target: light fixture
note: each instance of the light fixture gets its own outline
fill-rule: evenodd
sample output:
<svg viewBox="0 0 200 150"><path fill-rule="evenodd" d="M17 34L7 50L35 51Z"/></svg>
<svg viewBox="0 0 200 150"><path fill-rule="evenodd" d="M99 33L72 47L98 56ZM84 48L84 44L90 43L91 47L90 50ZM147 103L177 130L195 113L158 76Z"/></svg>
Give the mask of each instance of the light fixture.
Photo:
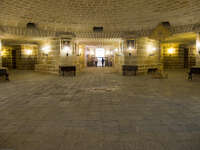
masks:
<svg viewBox="0 0 200 150"><path fill-rule="evenodd" d="M169 48L168 50L168 54L170 54L170 55L175 53L175 49L173 48Z"/></svg>
<svg viewBox="0 0 200 150"><path fill-rule="evenodd" d="M46 45L43 47L42 48L43 53L47 55L48 57L49 51L50 53L51 49L50 45Z"/></svg>
<svg viewBox="0 0 200 150"><path fill-rule="evenodd" d="M29 49L28 49L26 50L25 51L26 55L32 55L33 53L33 51Z"/></svg>
<svg viewBox="0 0 200 150"><path fill-rule="evenodd" d="M7 52L2 50L0 52L0 56L2 56L2 57L7 55Z"/></svg>
<svg viewBox="0 0 200 150"><path fill-rule="evenodd" d="M149 55L150 56L154 56L155 52L157 49L157 48L151 45L147 46L147 51Z"/></svg>
<svg viewBox="0 0 200 150"><path fill-rule="evenodd" d="M128 50L131 51L132 49L131 45L130 47L129 45Z"/></svg>
<svg viewBox="0 0 200 150"><path fill-rule="evenodd" d="M70 53L70 47L67 45L66 44L63 48L63 50L62 50L64 54L66 54L68 57Z"/></svg>

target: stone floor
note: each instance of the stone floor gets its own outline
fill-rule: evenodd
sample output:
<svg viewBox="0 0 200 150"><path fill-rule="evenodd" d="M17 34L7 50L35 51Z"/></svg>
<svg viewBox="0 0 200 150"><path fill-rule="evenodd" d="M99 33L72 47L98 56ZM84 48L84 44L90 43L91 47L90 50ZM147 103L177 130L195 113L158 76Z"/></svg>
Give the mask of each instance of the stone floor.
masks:
<svg viewBox="0 0 200 150"><path fill-rule="evenodd" d="M150 75L131 77L124 77L114 73L110 69L91 68L86 70L76 77L63 77L26 71L17 71L11 72L11 82L0 81L0 150L103 150L200 150L200 79L196 78L192 81L185 80L185 73L181 71L170 71L168 79L153 79Z"/></svg>

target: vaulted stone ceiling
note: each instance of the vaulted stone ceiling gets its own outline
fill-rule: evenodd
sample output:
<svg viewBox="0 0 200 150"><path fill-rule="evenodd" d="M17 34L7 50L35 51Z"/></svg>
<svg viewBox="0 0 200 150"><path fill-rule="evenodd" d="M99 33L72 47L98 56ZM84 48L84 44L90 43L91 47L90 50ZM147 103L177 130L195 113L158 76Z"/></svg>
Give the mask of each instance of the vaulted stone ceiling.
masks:
<svg viewBox="0 0 200 150"><path fill-rule="evenodd" d="M91 32L94 26L103 26L105 31L111 32L132 31L144 29L150 29L154 28L157 24L164 21L168 21L174 26L184 25L191 24L200 23L200 0L1 0L0 5L0 25L9 26L16 26L25 27L27 22L32 22L36 23L39 28L44 29L60 31L85 32Z"/></svg>

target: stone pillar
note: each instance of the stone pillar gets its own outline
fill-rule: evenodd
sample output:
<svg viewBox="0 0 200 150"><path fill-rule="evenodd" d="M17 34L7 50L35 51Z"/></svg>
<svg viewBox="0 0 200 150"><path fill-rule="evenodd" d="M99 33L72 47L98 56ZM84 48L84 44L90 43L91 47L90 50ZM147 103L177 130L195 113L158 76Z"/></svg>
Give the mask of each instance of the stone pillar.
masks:
<svg viewBox="0 0 200 150"><path fill-rule="evenodd" d="M35 70L41 72L45 72L58 74L59 71L58 70L60 51L60 41L59 39L56 39L52 40L45 40L40 43L38 55L38 63L39 64L35 65Z"/></svg>

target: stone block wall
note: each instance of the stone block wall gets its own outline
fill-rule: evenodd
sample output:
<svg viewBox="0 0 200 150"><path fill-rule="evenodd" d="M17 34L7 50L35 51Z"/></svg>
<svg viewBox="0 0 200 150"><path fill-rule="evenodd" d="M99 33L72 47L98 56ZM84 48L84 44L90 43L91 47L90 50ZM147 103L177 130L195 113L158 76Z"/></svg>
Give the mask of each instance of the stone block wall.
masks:
<svg viewBox="0 0 200 150"><path fill-rule="evenodd" d="M17 45L13 46L3 46L2 51L2 66L11 69L29 70L34 70L34 67L37 61L37 52L38 50L37 45ZM27 54L27 50L32 52L29 54Z"/></svg>
<svg viewBox="0 0 200 150"><path fill-rule="evenodd" d="M194 44L190 45L188 45L189 51L189 65L188 63L189 67L188 65L189 68L196 65L197 61L196 55L197 56L198 56L196 48L196 45Z"/></svg>
<svg viewBox="0 0 200 150"><path fill-rule="evenodd" d="M125 55L124 62L124 64L129 65L135 65L139 66L139 72L147 72L148 68L156 67L160 67L159 52L159 42L155 40L151 39L147 37L142 37L144 38L140 38L136 39L136 47L133 51L131 56L129 55Z"/></svg>
<svg viewBox="0 0 200 150"><path fill-rule="evenodd" d="M3 46L5 47L2 47L2 53L1 51L2 59L2 65L3 67L12 68L12 48L7 46Z"/></svg>
<svg viewBox="0 0 200 150"><path fill-rule="evenodd" d="M124 63L124 56L116 55L114 57L114 62L113 66L116 72L121 73L122 73L122 66Z"/></svg>
<svg viewBox="0 0 200 150"><path fill-rule="evenodd" d="M71 66L76 66L77 70L77 74L83 67L84 69L85 64L84 59L84 54L81 54L80 56L76 53L74 49L72 50L72 54L67 55L62 53L60 47L60 40L52 40L48 42L44 42L40 43L40 50L38 54L38 63L36 66L35 71L42 72L57 74L59 74L59 67L60 65ZM50 47L50 51L47 56L42 50L42 47L46 46L44 45L49 45Z"/></svg>
<svg viewBox="0 0 200 150"><path fill-rule="evenodd" d="M58 58L59 60L60 48L60 44L59 40L50 40L48 41L43 41L40 43L39 44L38 61L35 67L35 71L42 72L58 74L59 69ZM43 51L44 47L49 47L49 52L47 53Z"/></svg>
<svg viewBox="0 0 200 150"><path fill-rule="evenodd" d="M184 50L181 48L179 43L168 43L166 44L162 44L162 54L164 69L180 69L184 68L184 56L182 51ZM169 52L170 51L172 52Z"/></svg>
<svg viewBox="0 0 200 150"><path fill-rule="evenodd" d="M164 43L166 44L162 44L162 60L164 65L164 69L179 69L188 68L195 65L196 61L196 47L195 49L194 45L188 45L177 43ZM171 53L169 53L170 48L171 49L173 49L173 52ZM188 55L186 55L186 51L185 53L186 48L188 51ZM186 58L187 60L187 61L185 60Z"/></svg>
<svg viewBox="0 0 200 150"><path fill-rule="evenodd" d="M20 49L18 50L17 51L17 56L16 63L17 69L24 70L34 70L35 68L35 64L37 63L38 47L37 45L21 45Z"/></svg>

